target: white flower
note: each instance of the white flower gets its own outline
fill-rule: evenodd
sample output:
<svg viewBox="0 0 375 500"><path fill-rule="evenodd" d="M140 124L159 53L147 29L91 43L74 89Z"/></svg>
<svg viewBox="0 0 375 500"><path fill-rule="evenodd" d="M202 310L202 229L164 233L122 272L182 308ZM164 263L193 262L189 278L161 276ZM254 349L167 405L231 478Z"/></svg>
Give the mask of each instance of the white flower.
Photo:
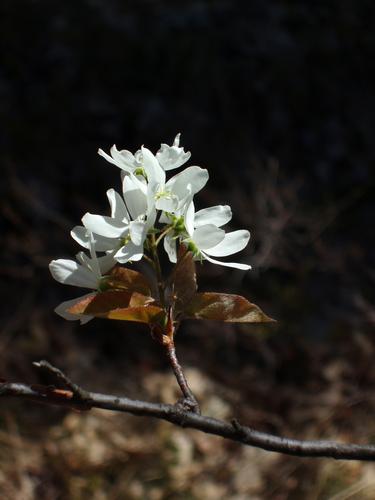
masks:
<svg viewBox="0 0 375 500"><path fill-rule="evenodd" d="M109 162L115 165L124 171L128 173L137 173L138 168L141 174L142 164L142 157L140 149L133 155L130 151L124 150L118 151L116 145L113 145L110 150L111 156L106 153L101 149L98 150L98 154L103 157Z"/></svg>
<svg viewBox="0 0 375 500"><path fill-rule="evenodd" d="M156 157L159 163L165 171L170 170L177 168L181 166L189 160L191 156L191 152L185 152L183 147L179 147L181 133L178 133L175 138L172 146L168 146L167 144L161 144L160 150L156 153Z"/></svg>
<svg viewBox="0 0 375 500"><path fill-rule="evenodd" d="M165 211L171 213L178 211L183 205L205 186L208 180L208 171L197 166L192 166L187 168L166 181L166 177L165 170L160 166L158 161L154 155L146 148L142 147L143 164L147 177L148 182L147 189L149 208L154 204L156 209Z"/></svg>
<svg viewBox="0 0 375 500"><path fill-rule="evenodd" d="M112 254L108 254L102 257L98 258L95 251L93 239L89 240L88 244L90 251L91 257L89 257L83 252L78 253L76 257L77 261L66 259L53 260L49 265L50 271L54 279L61 283L93 290L99 291L104 275L116 264ZM68 320L80 320L82 325L93 318L89 315L74 315L66 311L71 307L84 298L93 294L89 294L61 303L55 310L56 313Z"/></svg>
<svg viewBox="0 0 375 500"><path fill-rule="evenodd" d="M115 165L124 171L124 172L143 175L143 159L142 150L138 150L134 155L128 150L118 150L115 144L110 148L110 156L101 149L98 150L98 154L103 157L109 162ZM156 155L156 157L161 167L165 170L171 170L180 167L189 160L191 156L191 152L185 152L183 148L179 146L181 133L178 133L175 138L172 146L165 144L161 144L160 148Z"/></svg>
<svg viewBox="0 0 375 500"><path fill-rule="evenodd" d="M179 217L175 217L173 222L176 229L174 235L169 233L165 236L164 243L164 247L171 261L176 263L176 236L187 245L189 249L193 252L195 259L204 259L216 264L243 270L247 270L252 267L246 264L218 261L211 257L224 257L238 252L245 248L250 238L250 233L246 230L242 230L226 233L220 227L229 222L232 216L230 207L221 205L208 208L195 212L194 204L191 200L184 215Z"/></svg>
<svg viewBox="0 0 375 500"><path fill-rule="evenodd" d="M111 217L87 213L83 216L82 221L86 230L94 234L96 247L98 251L102 251L115 250L114 258L121 263L125 263L129 261L138 261L142 259L143 255L143 245L149 229L153 226L155 219L155 210L148 211L147 202L147 189L144 183L138 180L132 173L123 178L123 190L126 197L127 207L119 194L112 189L107 191L107 195L111 208ZM82 227L79 226L73 229L72 234L73 238L83 246L87 246L87 236Z"/></svg>

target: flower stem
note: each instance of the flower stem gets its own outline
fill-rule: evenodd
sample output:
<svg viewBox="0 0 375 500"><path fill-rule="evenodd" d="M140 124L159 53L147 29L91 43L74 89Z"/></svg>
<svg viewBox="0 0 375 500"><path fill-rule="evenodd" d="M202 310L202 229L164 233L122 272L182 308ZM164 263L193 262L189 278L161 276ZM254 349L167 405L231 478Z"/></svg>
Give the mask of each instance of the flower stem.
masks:
<svg viewBox="0 0 375 500"><path fill-rule="evenodd" d="M187 382L187 380L183 372L182 368L177 359L175 347L173 341L165 344L166 352L167 356L173 371L183 395L183 399L178 402L186 410L188 410L198 414L200 414L200 410L199 405Z"/></svg>
<svg viewBox="0 0 375 500"><path fill-rule="evenodd" d="M161 233L158 237L155 242L156 247L157 247L164 236L170 232L173 228L174 227L170 226L163 231Z"/></svg>

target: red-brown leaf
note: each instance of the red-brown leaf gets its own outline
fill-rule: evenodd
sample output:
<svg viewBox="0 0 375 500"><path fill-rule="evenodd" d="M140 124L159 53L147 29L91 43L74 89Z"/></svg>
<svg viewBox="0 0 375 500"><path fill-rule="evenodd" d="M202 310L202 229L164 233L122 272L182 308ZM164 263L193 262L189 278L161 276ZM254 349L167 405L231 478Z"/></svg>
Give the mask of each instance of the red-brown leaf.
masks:
<svg viewBox="0 0 375 500"><path fill-rule="evenodd" d="M196 270L192 252L188 251L184 245L180 245L179 249L177 262L169 280L170 290L171 288L172 301L174 304L175 313L183 312L194 295L197 289L196 276Z"/></svg>
<svg viewBox="0 0 375 500"><path fill-rule="evenodd" d="M99 315L107 314L111 311L119 309L123 309L129 307L137 307L144 306L153 302L153 298L142 295L136 292L122 291L107 291L86 297L67 310L69 313L76 314L83 314L96 316Z"/></svg>
<svg viewBox="0 0 375 500"><path fill-rule="evenodd" d="M84 314L102 318L119 320L140 322L150 324L156 324L163 322L165 314L162 308L151 303L155 301L151 298L135 292L134 293L122 291L107 291L90 296L83 299L67 310L73 314Z"/></svg>
<svg viewBox="0 0 375 500"><path fill-rule="evenodd" d="M237 295L209 292L204 293L196 293L188 306L184 312L184 317L190 319L204 319L228 322L255 323L271 322L275 321L269 317L257 306L251 303L244 297Z"/></svg>
<svg viewBox="0 0 375 500"><path fill-rule="evenodd" d="M117 267L113 268L110 274L104 278L103 284L107 289L118 290L128 290L132 292L137 292L146 295L151 296L151 291L149 283L146 277L141 273L130 269L125 267L115 266Z"/></svg>

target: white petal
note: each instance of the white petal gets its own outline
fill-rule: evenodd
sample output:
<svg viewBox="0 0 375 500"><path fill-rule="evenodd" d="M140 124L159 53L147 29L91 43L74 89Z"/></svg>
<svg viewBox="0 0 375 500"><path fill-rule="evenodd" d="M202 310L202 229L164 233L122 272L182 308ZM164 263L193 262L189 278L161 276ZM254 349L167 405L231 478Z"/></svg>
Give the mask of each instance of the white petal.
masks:
<svg viewBox="0 0 375 500"><path fill-rule="evenodd" d="M98 258L98 262L101 274L101 276L104 276L109 270L113 268L116 263L116 261L114 257L115 252L113 250L112 252L108 254Z"/></svg>
<svg viewBox="0 0 375 500"><path fill-rule="evenodd" d="M118 151L115 144L110 149L111 157L101 149L98 150L98 154L103 157L109 162L115 165L126 172L131 172L137 167L137 163L134 156L130 152L126 150Z"/></svg>
<svg viewBox="0 0 375 500"><path fill-rule="evenodd" d="M118 246L118 238L107 238L93 233L93 238L95 249L99 252L107 251L112 250ZM83 248L89 249L89 235L91 232L83 226L76 226L72 229L71 234L72 238L80 244Z"/></svg>
<svg viewBox="0 0 375 500"><path fill-rule="evenodd" d="M146 186L133 175L132 174L125 177L123 183L123 189L125 202L130 214L132 219L136 219L140 216L144 215L147 211L147 201Z"/></svg>
<svg viewBox="0 0 375 500"><path fill-rule="evenodd" d="M225 238L219 243L211 248L206 247L206 253L215 257L220 257L230 255L236 253L240 251L246 247L249 241L250 235L249 231L245 230L238 230L225 234Z"/></svg>
<svg viewBox="0 0 375 500"><path fill-rule="evenodd" d="M98 154L106 159L110 163L120 167L121 168L115 160L101 149L99 149L98 152Z"/></svg>
<svg viewBox="0 0 375 500"><path fill-rule="evenodd" d="M209 176L208 171L196 166L192 166L187 168L178 174L174 176L167 182L166 186L166 190L171 191L180 199L184 199L189 192L192 196L193 195L200 191L204 187L208 180Z"/></svg>
<svg viewBox="0 0 375 500"><path fill-rule="evenodd" d="M158 186L162 189L165 184L165 171L161 167L158 162L155 156L151 152L151 151L144 147L142 147L143 163L144 168L147 175L148 181L151 186Z"/></svg>
<svg viewBox="0 0 375 500"><path fill-rule="evenodd" d="M204 250L212 247L216 245L223 240L225 235L225 231L211 224L206 224L208 225L198 227L193 234L192 239L198 248Z"/></svg>
<svg viewBox="0 0 375 500"><path fill-rule="evenodd" d="M190 237L192 237L194 232L194 218L195 210L194 203L192 200L191 202L187 207L186 213L184 217L185 227Z"/></svg>
<svg viewBox="0 0 375 500"><path fill-rule="evenodd" d="M80 301L85 298L92 296L93 294L90 293L72 300L64 301L60 305L56 307L54 311L60 316L69 321L78 320L80 321L81 325L86 323L91 320L95 316L80 314L79 315L70 313L66 310L73 306Z"/></svg>
<svg viewBox="0 0 375 500"><path fill-rule="evenodd" d="M130 221L129 231L130 237L133 243L137 246L143 245L147 232L147 228L145 222L141 221L132 221L131 223Z"/></svg>
<svg viewBox="0 0 375 500"><path fill-rule="evenodd" d="M117 165L125 171L129 172L133 172L136 167L137 169L137 162L134 156L131 152L127 150L123 150L119 151L117 150L116 145L113 145L110 151L112 156L115 161Z"/></svg>
<svg viewBox="0 0 375 500"><path fill-rule="evenodd" d="M149 207L147 215L146 226L148 232L152 227L153 229L156 219L157 213L155 207Z"/></svg>
<svg viewBox="0 0 375 500"><path fill-rule="evenodd" d="M200 210L195 214L194 223L196 227L207 224L213 224L219 227L224 225L231 220L232 216L232 212L229 206L218 205Z"/></svg>
<svg viewBox="0 0 375 500"><path fill-rule="evenodd" d="M108 238L113 238L120 237L126 233L128 228L128 224L116 220L106 216L97 215L86 213L82 219L84 226L92 232Z"/></svg>
<svg viewBox="0 0 375 500"><path fill-rule="evenodd" d="M183 148L179 147L180 133L175 137L172 147L166 144L162 144L159 150L156 155L156 157L163 169L167 171L173 169L177 168L181 166L189 160L191 156L191 152L185 152Z"/></svg>
<svg viewBox="0 0 375 500"><path fill-rule="evenodd" d="M75 226L71 231L70 233L73 239L83 247L87 249L89 248L89 231L83 226Z"/></svg>
<svg viewBox="0 0 375 500"><path fill-rule="evenodd" d="M172 196L167 196L163 197L164 196L161 197L155 201L155 206L157 210L162 210L166 212L174 213L178 206L178 201L177 197Z"/></svg>
<svg viewBox="0 0 375 500"><path fill-rule="evenodd" d="M137 246L133 244L130 240L129 242L118 250L114 256L117 262L121 263L125 263L131 261L138 261L142 259L143 255L143 245Z"/></svg>
<svg viewBox="0 0 375 500"><path fill-rule="evenodd" d="M89 248L91 257L90 261L90 265L89 267L97 278L98 282L99 281L101 277L101 273L96 253L94 244L93 235L91 232L90 235Z"/></svg>
<svg viewBox="0 0 375 500"><path fill-rule="evenodd" d="M239 263L227 262L218 261L210 257L204 252L202 252L202 254L206 260L212 263L227 267L236 268L242 270L247 270L251 269L251 266L244 264Z"/></svg>
<svg viewBox="0 0 375 500"><path fill-rule="evenodd" d="M174 263L178 262L177 261L176 238L172 237L169 233L164 238L163 244L165 250L168 255L170 262Z"/></svg>
<svg viewBox="0 0 375 500"><path fill-rule="evenodd" d="M111 217L118 220L122 220L128 223L129 217L128 212L126 208L125 204L121 196L113 189L109 189L107 192L107 196L111 207Z"/></svg>
<svg viewBox="0 0 375 500"><path fill-rule="evenodd" d="M62 259L54 260L49 264L50 271L54 279L61 283L80 287L96 289L98 284L97 279L91 271L85 267L72 260Z"/></svg>
<svg viewBox="0 0 375 500"><path fill-rule="evenodd" d="M180 139L181 133L178 133L175 138L173 144L173 146L178 148L180 143Z"/></svg>

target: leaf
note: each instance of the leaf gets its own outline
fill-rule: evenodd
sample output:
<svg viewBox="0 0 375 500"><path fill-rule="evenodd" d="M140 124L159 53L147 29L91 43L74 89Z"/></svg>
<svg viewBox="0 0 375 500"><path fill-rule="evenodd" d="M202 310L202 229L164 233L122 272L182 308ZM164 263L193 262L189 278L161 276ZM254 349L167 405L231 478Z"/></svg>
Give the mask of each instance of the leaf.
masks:
<svg viewBox="0 0 375 500"><path fill-rule="evenodd" d="M209 292L204 293L196 293L184 313L184 317L188 319L204 319L228 322L255 323L274 322L274 320L264 314L260 308L254 304L250 303L246 298L238 295Z"/></svg>
<svg viewBox="0 0 375 500"><path fill-rule="evenodd" d="M132 292L137 292L147 296L151 296L151 289L148 281L145 276L141 273L130 269L125 267L115 266L109 275L103 278L102 282L102 286L103 290L128 290Z"/></svg>
<svg viewBox="0 0 375 500"><path fill-rule="evenodd" d="M188 251L184 245L180 245L178 253L178 258L174 269L169 279L171 291L172 299L171 301L174 302L174 308L176 313L183 312L187 305L189 303L196 292L197 288L196 275L196 270L192 252Z"/></svg>
<svg viewBox="0 0 375 500"><path fill-rule="evenodd" d="M164 320L165 313L160 307L150 304L154 300L150 297L137 293L108 291L87 297L76 304L67 311L73 314L86 314L100 318L105 318L126 321L134 321L151 325L162 323Z"/></svg>
<svg viewBox="0 0 375 500"><path fill-rule="evenodd" d="M104 318L119 320L140 322L150 324L157 324L164 321L165 314L162 308L151 303L155 301L151 297L140 294L136 292L116 291L106 291L85 298L67 310L73 314L84 314Z"/></svg>
<svg viewBox="0 0 375 500"><path fill-rule="evenodd" d="M163 309L157 306L150 305L148 306L132 307L110 311L108 314L100 316L110 319L126 321L131 321L145 323L151 325L164 324L165 320L165 313Z"/></svg>
<svg viewBox="0 0 375 500"><path fill-rule="evenodd" d="M92 314L101 313L120 308L142 306L153 301L153 298L145 296L136 292L122 291L107 291L87 296L71 307L68 311L74 314Z"/></svg>

